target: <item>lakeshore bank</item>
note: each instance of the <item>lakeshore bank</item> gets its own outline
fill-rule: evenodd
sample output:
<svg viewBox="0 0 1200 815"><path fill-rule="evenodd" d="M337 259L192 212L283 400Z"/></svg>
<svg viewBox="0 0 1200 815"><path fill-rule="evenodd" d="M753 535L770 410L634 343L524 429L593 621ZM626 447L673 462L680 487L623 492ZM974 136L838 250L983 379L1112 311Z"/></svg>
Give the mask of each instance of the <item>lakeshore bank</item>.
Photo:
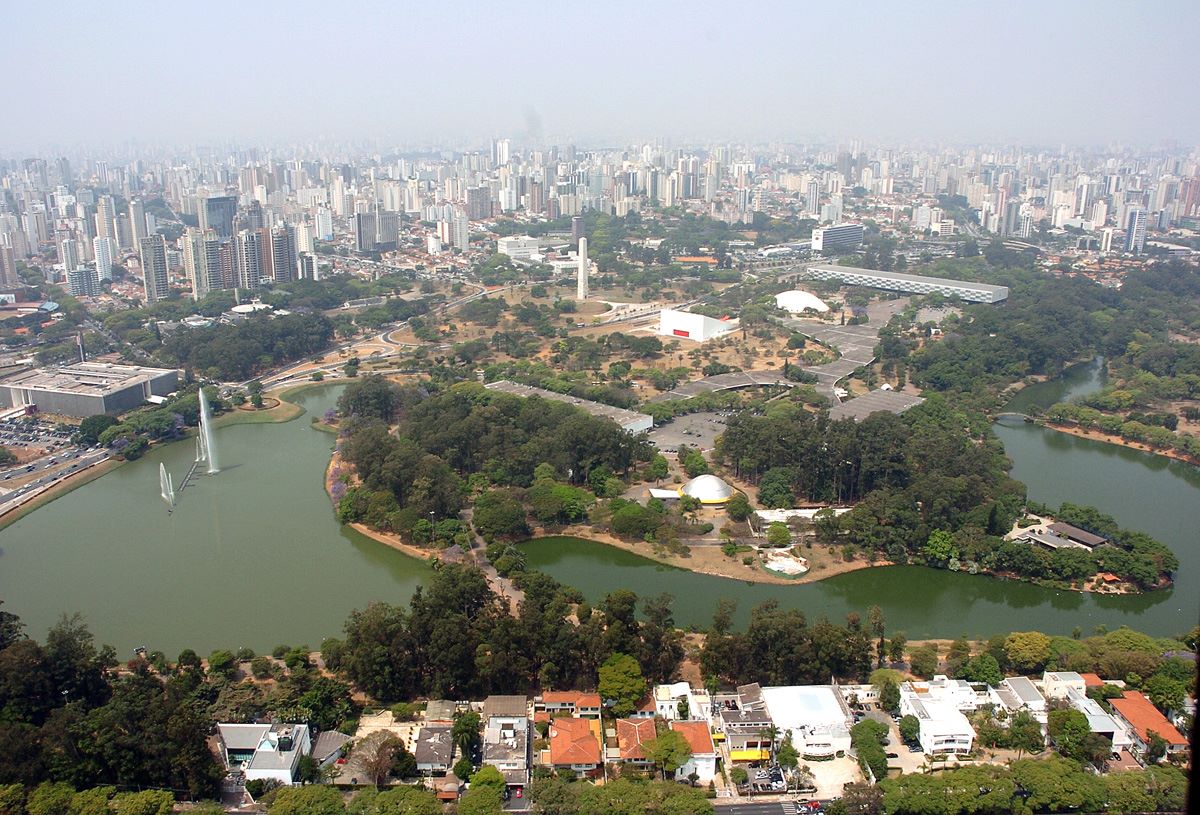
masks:
<svg viewBox="0 0 1200 815"><path fill-rule="evenodd" d="M1034 423L1046 429L1094 441L1105 443L1178 461L1200 467L1200 459L1171 449L1155 447L1145 443L1126 439L1120 436L1093 429L1086 429L1079 426L1045 421L1038 421Z"/></svg>

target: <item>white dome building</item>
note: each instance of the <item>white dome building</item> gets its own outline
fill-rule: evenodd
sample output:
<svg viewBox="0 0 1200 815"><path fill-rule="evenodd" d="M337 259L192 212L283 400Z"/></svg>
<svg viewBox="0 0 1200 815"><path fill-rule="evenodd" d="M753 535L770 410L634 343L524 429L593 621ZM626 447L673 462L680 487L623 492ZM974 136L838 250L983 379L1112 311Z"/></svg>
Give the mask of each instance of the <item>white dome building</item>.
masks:
<svg viewBox="0 0 1200 815"><path fill-rule="evenodd" d="M775 295L776 306L791 313L802 313L806 311L812 311L820 313L829 312L829 307L822 300L810 292L798 290L790 290Z"/></svg>
<svg viewBox="0 0 1200 815"><path fill-rule="evenodd" d="M734 493L733 489L725 482L716 476L709 474L704 474L690 480L680 489L680 496L688 496L696 498L703 504L722 504L730 500Z"/></svg>

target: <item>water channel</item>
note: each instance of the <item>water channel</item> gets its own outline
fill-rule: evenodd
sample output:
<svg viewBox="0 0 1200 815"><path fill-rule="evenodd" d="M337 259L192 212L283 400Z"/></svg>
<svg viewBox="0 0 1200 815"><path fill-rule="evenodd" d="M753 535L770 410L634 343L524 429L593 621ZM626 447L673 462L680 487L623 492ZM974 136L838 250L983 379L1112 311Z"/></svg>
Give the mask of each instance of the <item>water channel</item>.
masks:
<svg viewBox="0 0 1200 815"><path fill-rule="evenodd" d="M68 494L0 531L0 598L40 639L62 612L83 612L98 641L113 644L123 656L139 644L173 654L188 646L203 654L216 647L268 649L279 643L314 645L339 631L349 611L375 600L403 603L429 574L427 566L338 525L321 485L332 437L310 428L308 415L287 423L234 425L216 430L223 471L188 487L170 516L156 494L159 461L179 477L189 466L194 449L188 442L166 446ZM905 630L909 637L979 635L1030 628L1067 633L1074 627L1130 625L1157 634L1178 633L1194 625L1200 611L1200 558L1195 533L1200 526L1200 471L1188 465L1011 421L995 426L1032 498L1053 504L1064 500L1096 504L1125 525L1158 536L1175 550L1182 563L1174 590L1133 597L1098 597L912 566L868 569L797 587L750 584L673 569L601 544L567 538L526 543L530 565L578 587L593 601L614 588L627 587L642 595L671 592L679 625L707 626L718 597L736 598L743 621L753 606L768 599L833 619L880 604L892 630ZM1098 387L1098 365L1074 368L1063 380L1026 388L1012 402L1013 411ZM326 386L295 397L310 415L320 415L335 403L338 386Z"/></svg>

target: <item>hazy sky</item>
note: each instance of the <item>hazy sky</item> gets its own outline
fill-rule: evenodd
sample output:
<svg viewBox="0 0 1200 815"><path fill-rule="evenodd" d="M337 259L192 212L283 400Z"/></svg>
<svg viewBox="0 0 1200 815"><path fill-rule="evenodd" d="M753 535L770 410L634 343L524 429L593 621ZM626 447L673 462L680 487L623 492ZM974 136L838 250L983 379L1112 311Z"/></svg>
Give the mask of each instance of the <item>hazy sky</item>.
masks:
<svg viewBox="0 0 1200 815"><path fill-rule="evenodd" d="M63 146L126 143L283 143L363 137L397 145L433 141L465 146L495 136L538 136L593 145L659 137L805 141L858 138L868 142L1012 142L1030 145L1200 142L1199 0L923 2L656 2L652 0L419 2L215 0L152 2L10 2L3 11L1 154Z"/></svg>

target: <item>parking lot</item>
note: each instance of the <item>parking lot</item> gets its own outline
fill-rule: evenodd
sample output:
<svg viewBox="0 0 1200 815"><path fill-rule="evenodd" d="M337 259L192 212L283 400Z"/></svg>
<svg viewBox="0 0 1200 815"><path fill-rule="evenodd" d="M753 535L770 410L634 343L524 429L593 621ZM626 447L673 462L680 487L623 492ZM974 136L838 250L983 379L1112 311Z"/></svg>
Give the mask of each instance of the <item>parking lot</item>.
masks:
<svg viewBox="0 0 1200 815"><path fill-rule="evenodd" d="M650 431L648 435L651 442L661 450L670 452L676 450L681 444L710 451L715 445L715 439L725 430L725 417L719 412L699 412L678 417L667 423Z"/></svg>

